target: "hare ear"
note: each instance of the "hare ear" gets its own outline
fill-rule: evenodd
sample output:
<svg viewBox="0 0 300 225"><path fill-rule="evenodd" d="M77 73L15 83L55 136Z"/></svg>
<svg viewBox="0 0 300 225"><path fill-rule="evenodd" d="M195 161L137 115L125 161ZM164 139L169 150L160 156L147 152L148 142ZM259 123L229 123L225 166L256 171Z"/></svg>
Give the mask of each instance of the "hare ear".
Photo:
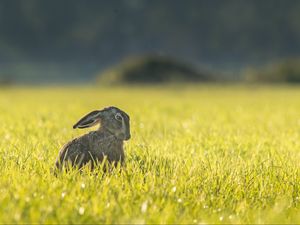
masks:
<svg viewBox="0 0 300 225"><path fill-rule="evenodd" d="M73 129L80 128L87 128L96 125L98 123L100 123L101 115L102 111L96 110L91 112L79 120L73 127Z"/></svg>

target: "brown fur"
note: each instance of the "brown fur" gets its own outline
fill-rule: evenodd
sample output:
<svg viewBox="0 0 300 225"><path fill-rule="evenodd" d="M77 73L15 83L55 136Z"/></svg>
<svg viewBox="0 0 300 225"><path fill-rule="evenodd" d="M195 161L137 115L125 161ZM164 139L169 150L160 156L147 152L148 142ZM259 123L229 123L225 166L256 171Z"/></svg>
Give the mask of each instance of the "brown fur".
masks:
<svg viewBox="0 0 300 225"><path fill-rule="evenodd" d="M93 169L97 163L101 163L106 156L108 163L116 166L119 162L122 166L124 164L125 156L123 146L123 139L119 139L117 135L119 131L117 130L113 133L105 127L109 125L104 121L109 121L113 122L110 117L109 117L107 112L105 116L110 118L109 120L104 118L101 118L103 122L101 127L97 130L76 138L64 145L60 152L55 164L60 171L66 164L70 164L71 166L81 168L88 163L91 163L91 168ZM111 113L115 113L115 107L113 112ZM129 119L128 115L126 114Z"/></svg>

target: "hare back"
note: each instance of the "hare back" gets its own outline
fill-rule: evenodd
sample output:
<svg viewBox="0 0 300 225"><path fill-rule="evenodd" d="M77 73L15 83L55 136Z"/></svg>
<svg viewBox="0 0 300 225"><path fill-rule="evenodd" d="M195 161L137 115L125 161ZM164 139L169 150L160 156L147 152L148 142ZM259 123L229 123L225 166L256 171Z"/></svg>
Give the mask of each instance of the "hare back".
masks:
<svg viewBox="0 0 300 225"><path fill-rule="evenodd" d="M107 158L108 162L113 163L119 162L123 163L124 159L123 142L119 140L113 136L109 134L94 131L80 137L74 139L65 145L61 150L57 159L56 164L57 168L61 168L65 163L71 163L72 166L76 166L80 168L84 165L91 162L93 168L95 163L102 162L105 156Z"/></svg>

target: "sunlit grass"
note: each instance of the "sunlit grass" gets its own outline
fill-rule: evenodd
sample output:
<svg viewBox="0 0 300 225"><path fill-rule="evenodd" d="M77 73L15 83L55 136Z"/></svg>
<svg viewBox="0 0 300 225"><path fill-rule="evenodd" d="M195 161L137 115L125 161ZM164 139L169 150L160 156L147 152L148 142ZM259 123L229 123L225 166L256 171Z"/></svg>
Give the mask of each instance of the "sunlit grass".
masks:
<svg viewBox="0 0 300 225"><path fill-rule="evenodd" d="M0 172L0 223L160 223L283 223L300 222L300 91L299 87L246 87L229 85L225 87L219 86L209 86L121 88L72 87L60 88L21 88L5 89L0 91ZM65 142L89 130L73 130L72 125L83 115L92 110L110 105L118 106L131 116L132 138L126 145L126 168L120 171L113 171L109 174L82 172L73 171L55 176L51 173L58 151Z"/></svg>

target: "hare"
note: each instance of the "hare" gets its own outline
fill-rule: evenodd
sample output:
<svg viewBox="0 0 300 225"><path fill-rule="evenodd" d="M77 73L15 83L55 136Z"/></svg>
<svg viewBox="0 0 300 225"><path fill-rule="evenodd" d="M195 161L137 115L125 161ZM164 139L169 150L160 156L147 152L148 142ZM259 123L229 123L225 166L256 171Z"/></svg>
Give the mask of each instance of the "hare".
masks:
<svg viewBox="0 0 300 225"><path fill-rule="evenodd" d="M130 140L130 118L125 112L115 107L108 107L101 110L96 110L91 112L78 121L73 127L73 129L80 128L87 128L95 125L99 123L101 124L98 130L86 134L76 138L64 145L60 152L55 164L60 171L66 164L70 163L71 166L81 168L86 164L90 162L91 164L91 169L94 169L95 163L99 162L101 163L105 156L110 164L117 165L119 161L123 166L125 158L123 146L123 140Z"/></svg>

